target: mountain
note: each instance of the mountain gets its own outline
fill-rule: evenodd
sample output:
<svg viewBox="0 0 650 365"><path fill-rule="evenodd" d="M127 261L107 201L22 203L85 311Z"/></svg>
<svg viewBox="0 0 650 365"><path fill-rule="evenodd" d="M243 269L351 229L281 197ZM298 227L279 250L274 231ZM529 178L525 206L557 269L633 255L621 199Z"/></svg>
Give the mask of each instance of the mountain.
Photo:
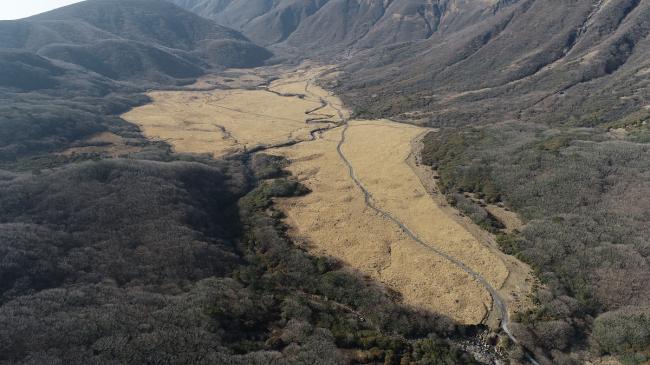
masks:
<svg viewBox="0 0 650 365"><path fill-rule="evenodd" d="M268 51L252 43L240 33L193 14L165 1L153 0L90 0L21 20L0 22L0 43L3 49L31 53L40 60L47 59L65 69L74 64L111 80L136 81L148 81L156 83L167 83L180 79L195 78L209 69L223 67L243 67L261 65L263 61L271 56ZM24 90L38 86L53 85L51 81L26 84ZM12 67L24 69L31 67L29 62L17 67L18 60L13 56Z"/></svg>
<svg viewBox="0 0 650 365"><path fill-rule="evenodd" d="M64 70L56 66L46 59L37 55L28 52L12 51L0 51L0 85L12 88L19 88L29 90L49 88L56 86L57 84L55 77L63 74Z"/></svg>
<svg viewBox="0 0 650 365"><path fill-rule="evenodd" d="M647 73L650 68L650 3L634 0L556 2L544 0L524 0L500 9L494 15L466 28L421 41L373 49L358 55L347 65L348 77L343 87L350 103L371 114L390 115L419 112L422 119L437 124L470 123L520 118L555 123L564 123L571 118L576 125L591 125L620 118L643 107L649 98Z"/></svg>
<svg viewBox="0 0 650 365"><path fill-rule="evenodd" d="M347 56L340 91L359 113L374 116L388 116L438 125L520 118L560 123L572 118L574 124L587 125L621 118L638 110L649 97L647 75L650 57L648 34L650 30L650 3L638 0L580 0L568 2L545 0L496 0L476 1L454 0L398 0L376 1L348 0L172 0L178 5L240 31L257 42L291 54L315 56Z"/></svg>
<svg viewBox="0 0 650 365"><path fill-rule="evenodd" d="M314 53L332 54L345 49L371 47L399 42L427 39L437 33L447 33L464 27L488 16L508 2L503 0L495 1L466 1L444 0L440 1L402 0L373 1L355 0L282 0L278 1L260 0L173 0L173 2L202 16L213 19L219 23L241 31L253 40L266 46L280 43L300 49L308 49Z"/></svg>

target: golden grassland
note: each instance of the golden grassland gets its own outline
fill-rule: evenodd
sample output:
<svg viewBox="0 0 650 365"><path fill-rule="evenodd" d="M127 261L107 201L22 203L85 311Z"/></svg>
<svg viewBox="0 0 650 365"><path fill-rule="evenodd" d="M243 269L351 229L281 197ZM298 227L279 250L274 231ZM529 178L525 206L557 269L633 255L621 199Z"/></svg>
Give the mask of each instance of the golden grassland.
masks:
<svg viewBox="0 0 650 365"><path fill-rule="evenodd" d="M340 139L341 127L324 134L322 139L276 151L291 160L290 171L313 191L308 196L282 200L280 205L287 215L294 236L310 243L316 252L337 257L366 274L383 282L401 294L406 303L443 314L461 323L474 324L485 321L492 304L488 292L469 275L450 262L406 236L396 225L365 206L363 194L350 178L346 167L336 152L336 146ZM503 254L492 245L484 243L435 200L431 196L407 161L411 151L411 142L426 130L422 128L386 121L351 121L342 151L355 169L355 174L372 196L373 201L379 208L390 213L428 244L455 257L483 276L497 289L501 289L511 308L519 310L528 305L524 300L531 287L530 269L513 258Z"/></svg>
<svg viewBox="0 0 650 365"><path fill-rule="evenodd" d="M314 253L333 256L398 292L406 304L436 312L466 324L484 323L491 313L492 301L484 287L456 265L411 239L395 224L365 205L363 193L350 177L348 168L336 151L343 129L334 125L350 116L340 99L316 84L318 76L329 69L321 67L307 67L282 74L281 78L268 82L273 73L263 69L251 71L233 70L226 76L210 76L199 81L194 89L226 85L226 89L206 89L199 91L159 91L148 93L154 102L126 113L123 117L139 126L148 138L168 141L177 152L208 153L218 157L260 146L272 146L293 140L310 141L266 151L289 158L289 171L312 191L307 196L277 200L278 207L286 214L291 236ZM507 299L509 308L518 310L530 305L524 299L531 289L530 269L514 258L503 254L497 249L492 236L465 220L433 195L428 183L434 184L413 162L413 142L427 129L388 121L350 121L342 151L355 169L356 175L370 193L375 204L395 217L428 244L455 257L487 279ZM312 139L310 132L325 126L333 127Z"/></svg>
<svg viewBox="0 0 650 365"><path fill-rule="evenodd" d="M336 257L364 273L384 283L401 294L407 304L435 311L463 323L479 323L487 316L491 301L488 293L467 274L445 259L432 253L408 237L394 224L367 207L362 192L349 177L347 168L336 152L342 129L338 128L323 134L322 138L312 142L278 150L276 152L292 160L289 170L313 192L304 197L280 200L279 205L288 217L287 222L293 228L292 235L309 243L314 252ZM380 164L387 157L384 153L374 156L364 153L362 159L375 160ZM391 139L390 135L375 133L374 138ZM351 138L349 144L356 145L355 138Z"/></svg>
<svg viewBox="0 0 650 365"><path fill-rule="evenodd" d="M311 119L317 117L308 113L322 105L316 95L322 95L341 105L339 100L316 85L309 83L318 69L295 76L290 74L292 88L307 93L307 97L287 97L262 89L221 89L197 91L156 91L148 93L153 102L133 109L121 117L139 126L148 138L167 141L177 152L196 153L207 153L217 157L261 146L277 145L294 140L306 140L310 138L310 132L336 121L338 117L335 112L331 117L319 117L320 121L307 123ZM260 75L246 75L248 80L259 81ZM205 86L206 80L200 80L196 85ZM210 78L215 83L218 78Z"/></svg>
<svg viewBox="0 0 650 365"><path fill-rule="evenodd" d="M418 177L405 162L411 152L411 141L424 131L420 128L383 121L359 121L351 124L348 134L348 142L343 146L343 151L354 167L357 175L371 193L376 204L383 209L390 212L414 232L422 239L463 262L484 277L495 287L499 288L509 273L501 260L492 254L488 248L480 243L466 230L442 211L429 195L420 182Z"/></svg>

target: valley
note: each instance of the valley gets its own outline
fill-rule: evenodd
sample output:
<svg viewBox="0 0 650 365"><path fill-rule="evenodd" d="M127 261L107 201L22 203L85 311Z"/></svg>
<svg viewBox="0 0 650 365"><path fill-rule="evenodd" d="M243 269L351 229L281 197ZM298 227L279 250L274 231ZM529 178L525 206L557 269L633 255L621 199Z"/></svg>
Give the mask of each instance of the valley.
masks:
<svg viewBox="0 0 650 365"><path fill-rule="evenodd" d="M48 3L48 12L34 8L25 19L10 19L4 9L29 2L0 4L0 109L0 365L117 363L132 364L519 364L570 365L611 363L648 365L650 354L650 1L630 0L483 0L479 1L423 0L60 0L76 4Z"/></svg>
<svg viewBox="0 0 650 365"><path fill-rule="evenodd" d="M276 199L276 206L285 213L291 239L314 254L335 257L366 276L378 280L397 293L406 305L434 312L466 325L486 324L495 329L510 316L531 306L528 299L534 280L525 264L500 252L491 237L477 228L472 230L455 211L425 188L425 168L414 161L413 146L430 129L384 120L350 120L350 115L340 99L317 85L337 70L305 62L298 68L270 67L247 70L230 70L221 75L204 77L186 91L151 91L152 102L123 114L124 119L140 126L147 137L168 142L177 152L204 153L217 157L233 154L259 151L284 157L290 162L287 170L312 192L300 197Z"/></svg>

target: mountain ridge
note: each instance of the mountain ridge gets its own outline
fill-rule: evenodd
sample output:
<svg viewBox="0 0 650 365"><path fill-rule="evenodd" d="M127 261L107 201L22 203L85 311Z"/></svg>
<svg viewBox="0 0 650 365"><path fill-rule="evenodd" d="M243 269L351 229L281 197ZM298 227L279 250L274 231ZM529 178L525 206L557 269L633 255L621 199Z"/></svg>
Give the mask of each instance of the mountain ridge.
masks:
<svg viewBox="0 0 650 365"><path fill-rule="evenodd" d="M253 1L235 0L171 0L176 4L200 15L241 31L255 41L267 46L272 45L281 45L301 49L308 49L311 53L326 54L333 54L349 48L364 48L410 41L427 39L437 33L451 32L467 26L518 0L503 0L474 2L449 0L437 1L392 0L384 1L342 1L338 0L276 1L257 0Z"/></svg>
<svg viewBox="0 0 650 365"><path fill-rule="evenodd" d="M475 122L477 118L486 121L521 118L559 122L567 115L591 115L602 122L617 119L634 112L649 98L645 78L626 65L631 57L641 69L650 67L646 59L650 59L650 4L639 0L582 0L559 3L547 0L450 1L411 0L371 1L310 0L306 1L172 0L179 5L239 30L251 38L278 51L296 57L314 57L342 63L344 72L337 89L362 116L389 117L434 125ZM594 101L584 100L585 93L594 94ZM544 110L557 110L556 116L550 115ZM603 90L616 90L615 97ZM586 120L577 123L593 123Z"/></svg>
<svg viewBox="0 0 650 365"><path fill-rule="evenodd" d="M442 42L435 39L414 43L391 49L387 47L371 50L346 65L347 77L341 91L349 95L348 101L373 114L396 115L419 109L431 123L474 123L478 115L486 122L504 118L542 120L557 123L566 116L595 114L604 121L616 119L637 110L648 100L647 79L636 72L649 67L650 45L650 4L631 0L613 0L596 6L589 0L557 5L550 1L529 0L518 3L475 27L451 36ZM400 94L409 95L409 99L382 105L375 100L389 100ZM557 111L557 117L540 115L545 110ZM384 64L365 61L383 58L390 60ZM553 33L546 36L541 34L544 29L554 29ZM590 94L599 101L584 100L585 94ZM607 94L612 90L616 91L615 97ZM468 30L475 37L467 37Z"/></svg>
<svg viewBox="0 0 650 365"><path fill-rule="evenodd" d="M8 50L32 53L53 61L79 66L93 73L111 80L128 81L143 81L158 84L167 84L195 78L209 70L217 68L259 66L272 55L267 50L252 43L240 33L193 14L165 1L157 0L89 0L19 20L0 22L0 43Z"/></svg>

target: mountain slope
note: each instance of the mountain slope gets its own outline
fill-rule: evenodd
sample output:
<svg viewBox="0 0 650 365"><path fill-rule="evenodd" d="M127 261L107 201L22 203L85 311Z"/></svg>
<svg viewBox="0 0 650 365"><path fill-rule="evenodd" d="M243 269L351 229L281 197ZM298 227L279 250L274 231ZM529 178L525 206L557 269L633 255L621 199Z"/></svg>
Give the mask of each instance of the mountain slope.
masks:
<svg viewBox="0 0 650 365"><path fill-rule="evenodd" d="M88 45L73 45L57 44L45 47L38 51L40 55L51 59L55 59L79 65L89 70L115 80L127 80L135 78L144 78L148 80L163 82L163 75L172 78L185 79L199 76L204 72L201 68L190 62L153 46L137 42L122 40L104 40Z"/></svg>
<svg viewBox="0 0 650 365"><path fill-rule="evenodd" d="M391 44L399 42L427 39L438 33L443 33L462 28L492 14L494 10L504 5L507 1L466 1L398 0L376 1L350 0L282 0L278 1L260 0L173 0L171 1L202 16L213 19L219 23L241 31L253 40L265 45L270 45L279 43L300 49L307 49L314 53L332 54L351 47L360 48Z"/></svg>
<svg viewBox="0 0 650 365"><path fill-rule="evenodd" d="M0 22L0 276L0 364L267 364L377 362L405 360L460 364L478 363L454 339L470 331L446 318L405 305L395 294L330 257L314 256L289 240L279 213L271 213L274 199L302 194L307 190L281 168L289 163L280 157L248 153L217 161L206 155L177 154L166 141L145 139L138 127L118 117L130 108L151 101L142 92L149 87L165 87L194 78L211 68L260 64L270 53L236 33L168 4L149 0L94 0L21 21Z"/></svg>
<svg viewBox="0 0 650 365"><path fill-rule="evenodd" d="M559 123L569 118L586 119L575 123L587 125L595 119L604 121L619 118L644 106L650 98L647 91L648 81L644 73L650 66L650 3L631 0L557 2L544 0L526 0L496 12L494 16L463 30L412 44L374 49L359 55L347 65L348 79L344 82L349 101L355 103L359 109L372 114L395 115L405 112L420 111L422 120L437 123L470 123L479 119L483 121L524 118Z"/></svg>
<svg viewBox="0 0 650 365"><path fill-rule="evenodd" d="M89 0L84 2L58 9L22 20L0 22L0 43L4 48L30 52L49 59L80 66L107 78L116 80L147 81L158 83L169 83L176 79L195 78L207 69L222 67L242 67L259 65L271 55L268 51L251 43L240 33L193 14L165 1L153 0Z"/></svg>
<svg viewBox="0 0 650 365"><path fill-rule="evenodd" d="M70 22L82 22L108 34L122 38L148 43L158 44L167 47L187 50L195 48L201 41L219 39L246 40L243 36L235 31L215 24L211 21L201 18L190 12L183 11L169 2L157 0L129 0L125 1L113 0L89 0L74 5L61 8L29 18L33 22L50 28Z"/></svg>
<svg viewBox="0 0 650 365"><path fill-rule="evenodd" d="M10 88L20 88L26 90L33 90L53 87L57 85L55 77L63 74L63 70L42 57L28 52L10 51L0 51L0 85Z"/></svg>
<svg viewBox="0 0 650 365"><path fill-rule="evenodd" d="M638 0L580 0L568 2L545 0L500 0L472 1L450 0L398 0L376 1L348 0L253 0L172 0L177 4L206 17L239 30L252 39L282 52L304 56L351 56L345 67L346 76L340 89L359 112L376 116L399 116L404 119L413 119L413 111L420 121L435 123L468 123L480 120L516 119L521 117L558 123L570 116L579 124L593 123L594 118L604 121L620 118L639 109L648 99L646 70L649 66L648 33L650 29L650 3Z"/></svg>

